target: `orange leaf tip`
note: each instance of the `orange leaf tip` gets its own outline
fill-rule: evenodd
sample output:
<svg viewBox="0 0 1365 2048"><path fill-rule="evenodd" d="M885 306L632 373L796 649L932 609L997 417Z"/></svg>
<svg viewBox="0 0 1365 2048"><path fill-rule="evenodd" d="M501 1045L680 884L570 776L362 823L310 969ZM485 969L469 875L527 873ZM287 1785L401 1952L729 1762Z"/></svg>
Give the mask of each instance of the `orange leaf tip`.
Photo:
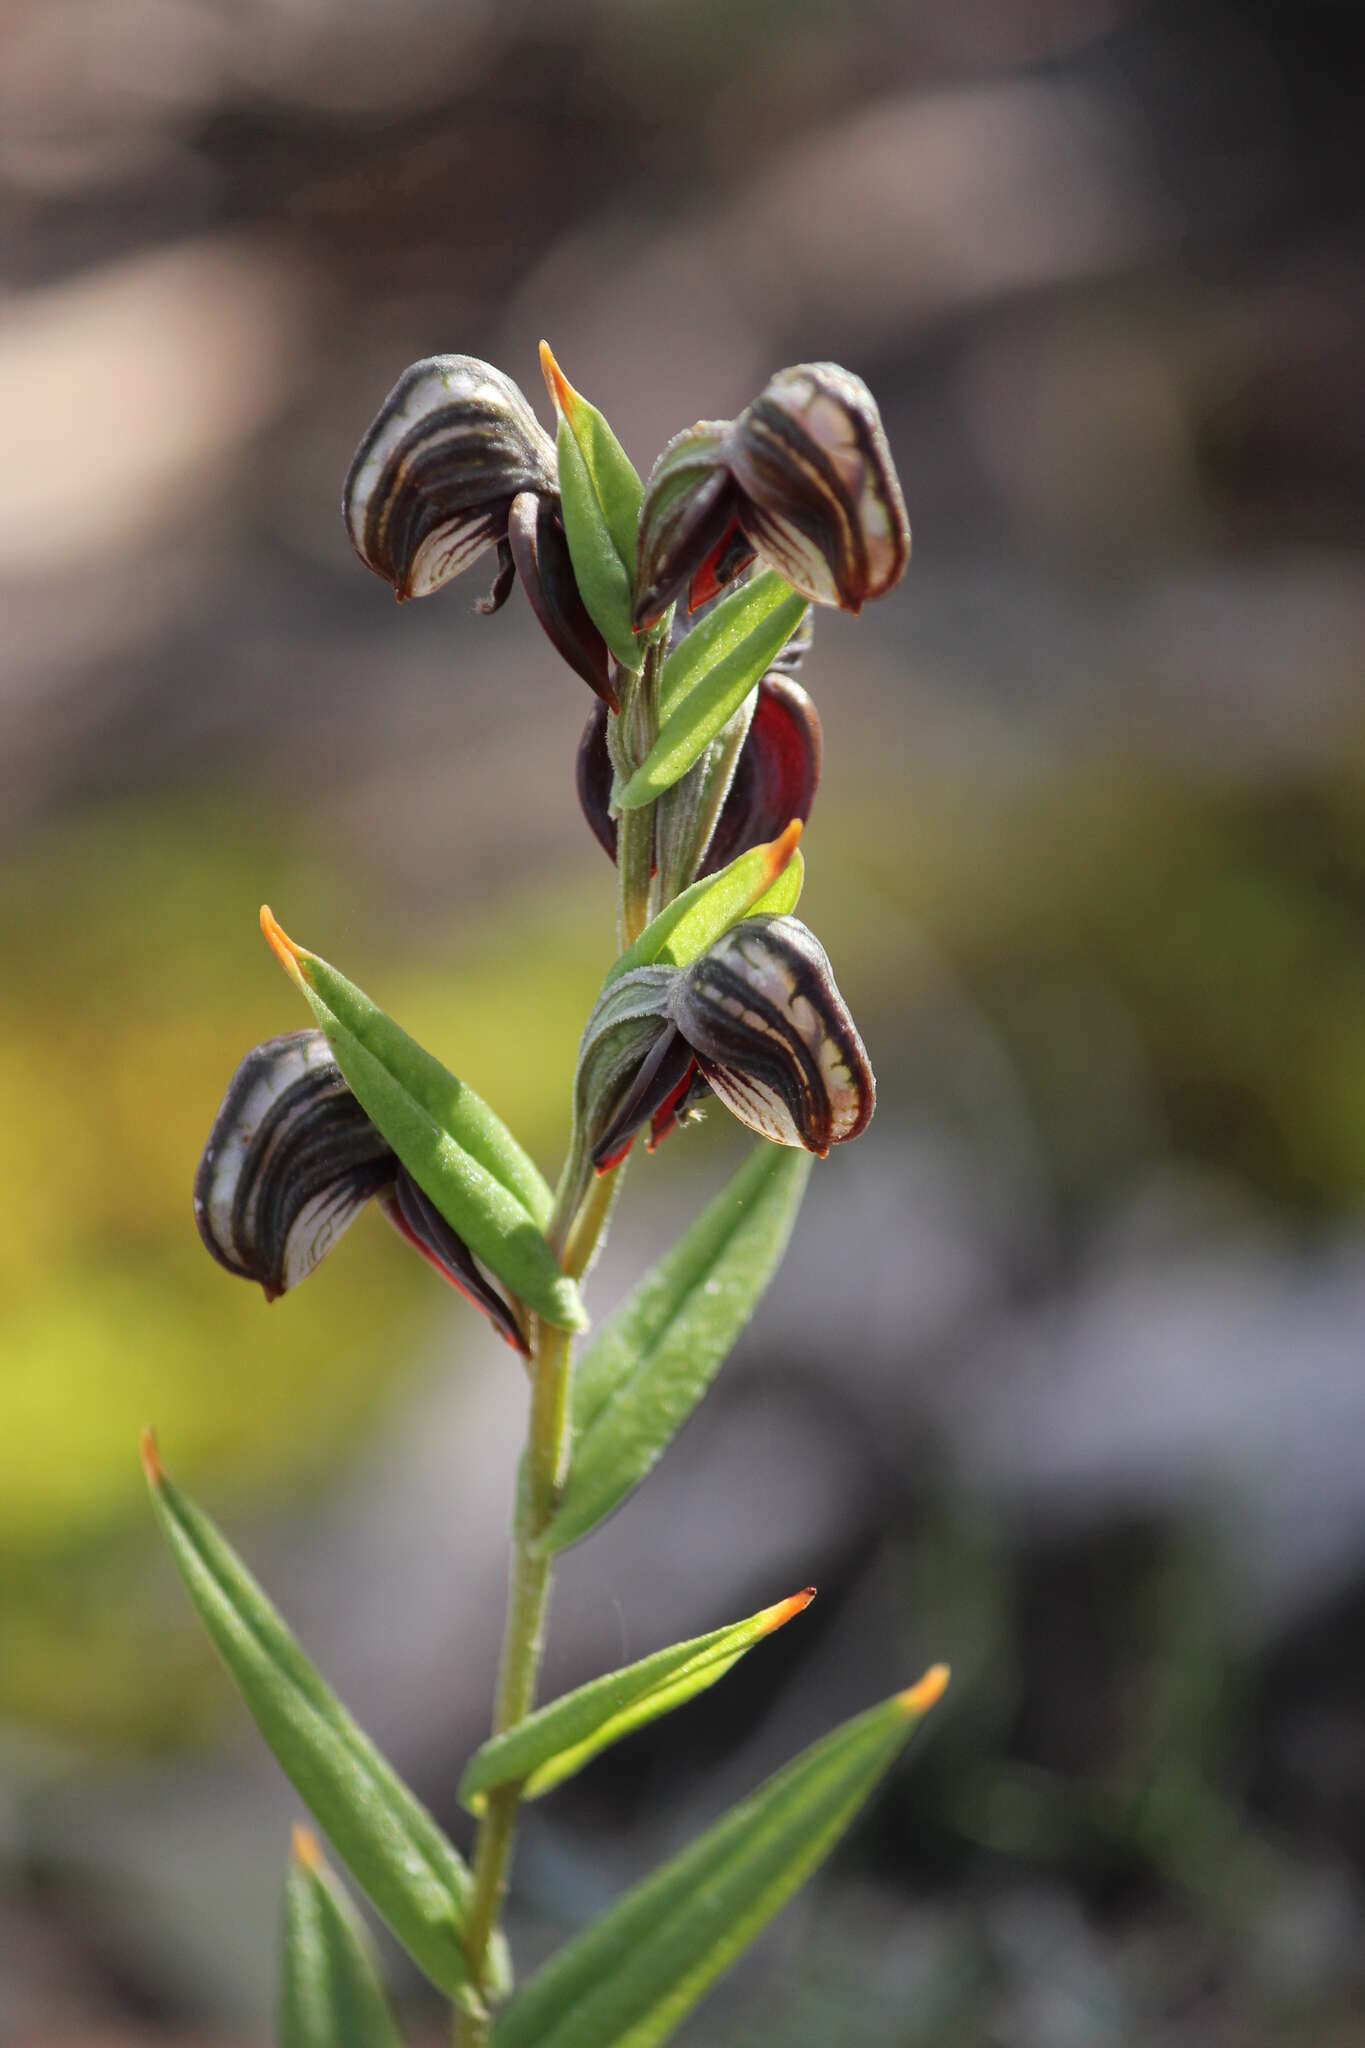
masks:
<svg viewBox="0 0 1365 2048"><path fill-rule="evenodd" d="M767 879L769 887L777 880L791 862L801 839L804 827L801 819L794 817L780 835L768 845L769 857Z"/></svg>
<svg viewBox="0 0 1365 2048"><path fill-rule="evenodd" d="M547 342L542 340L539 345L539 361L549 394L558 411L562 413L572 425L580 396L563 375Z"/></svg>
<svg viewBox="0 0 1365 2048"><path fill-rule="evenodd" d="M160 1460L155 1431L149 1426L143 1430L141 1438L141 1458L148 1485L158 1491L166 1478L165 1470Z"/></svg>
<svg viewBox="0 0 1365 2048"><path fill-rule="evenodd" d="M809 1586L765 1610L761 1618L761 1633L765 1636L774 1632L806 1609L817 1595L815 1586Z"/></svg>
<svg viewBox="0 0 1365 2048"><path fill-rule="evenodd" d="M304 980L302 965L303 952L285 933L268 905L262 904L259 915L262 932L274 953L291 977L301 984Z"/></svg>
<svg viewBox="0 0 1365 2048"><path fill-rule="evenodd" d="M918 1682L897 1696L899 1704L908 1716L918 1719L928 1712L942 1697L948 1686L951 1671L946 1664L939 1664L930 1668Z"/></svg>
<svg viewBox="0 0 1365 2048"><path fill-rule="evenodd" d="M291 1850L294 1861L309 1871L320 1872L323 1867L323 1858L317 1838L312 1830L301 1824L295 1824L292 1830Z"/></svg>

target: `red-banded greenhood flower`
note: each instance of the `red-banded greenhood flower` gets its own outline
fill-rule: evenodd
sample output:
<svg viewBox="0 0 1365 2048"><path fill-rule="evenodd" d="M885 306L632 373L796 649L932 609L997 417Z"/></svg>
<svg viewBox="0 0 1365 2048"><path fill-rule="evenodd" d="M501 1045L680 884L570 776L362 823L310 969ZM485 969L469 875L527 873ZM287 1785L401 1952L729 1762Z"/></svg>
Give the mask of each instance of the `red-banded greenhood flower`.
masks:
<svg viewBox="0 0 1365 2048"><path fill-rule="evenodd" d="M793 915L743 918L688 969L645 968L623 976L606 991L585 1034L580 1066L588 1154L599 1173L620 1162L643 1127L649 1124L651 1150L709 1087L740 1122L773 1142L825 1155L832 1146L859 1136L875 1107L875 1080L859 1033L835 982L827 954L810 930Z"/></svg>
<svg viewBox="0 0 1365 2048"><path fill-rule="evenodd" d="M502 607L519 573L537 617L561 656L606 702L616 704L605 642L588 616L573 576L560 509L555 445L517 385L496 367L466 355L441 355L418 361L403 372L359 445L345 483L341 510L349 536L362 561L392 585L399 600L432 594L469 567L490 547L497 550L498 567L493 586L478 608L490 614Z"/></svg>
<svg viewBox="0 0 1365 2048"><path fill-rule="evenodd" d="M642 509L634 622L638 631L650 627L685 593L691 609L704 602L758 556L810 601L853 611L891 589L906 571L911 540L904 502L875 401L862 380L836 364L801 364L777 373L756 400L732 422L700 422L667 445L649 480Z"/></svg>
<svg viewBox="0 0 1365 2048"><path fill-rule="evenodd" d="M342 1075L321 1030L305 1029L274 1037L247 1054L227 1090L196 1175L193 1207L206 1249L229 1271L261 1285L268 1300L276 1299L306 1278L373 1198L395 1229L431 1266L479 1308L508 1343L526 1356L530 1348L511 1304L478 1267L468 1247L444 1220L361 1108Z"/></svg>

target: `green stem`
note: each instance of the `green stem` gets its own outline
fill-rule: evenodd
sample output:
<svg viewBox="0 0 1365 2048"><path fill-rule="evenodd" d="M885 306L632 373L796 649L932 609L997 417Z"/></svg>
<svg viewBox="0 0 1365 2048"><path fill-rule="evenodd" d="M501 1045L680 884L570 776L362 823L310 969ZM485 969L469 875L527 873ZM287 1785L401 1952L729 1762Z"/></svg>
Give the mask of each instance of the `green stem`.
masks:
<svg viewBox="0 0 1365 2048"><path fill-rule="evenodd" d="M571 1334L536 1318L533 1337L532 1392L527 1444L518 1487L508 1604L492 1728L499 1735L525 1718L534 1706L552 1578L551 1560L533 1553L532 1545L552 1517L568 1468L572 1341ZM491 1791L476 1839L472 1894L464 1942L479 2003L456 2011L455 2048L486 2048L491 2021L483 1995L488 1946L502 1910L516 1833L521 1788L514 1784ZM596 1177L574 1214L556 1212L546 1233L573 1278L585 1271L606 1223L620 1172Z"/></svg>
<svg viewBox="0 0 1365 2048"><path fill-rule="evenodd" d="M493 1721L493 1734L502 1734L526 1717L534 1707L552 1579L552 1564L531 1547L552 1518L567 1474L570 1446L571 1335L537 1318L532 1330L532 1390L527 1444L518 1485L508 1602ZM491 2027L485 1980L488 1952L505 1896L518 1823L520 1786L513 1784L492 1790L476 1836L471 1900L464 1939L474 1997L455 2011L455 2048L487 2048ZM577 1280L587 1271L604 1230L622 1171L595 1176L577 1201L573 1197L573 1176L566 1174L546 1235L567 1273ZM622 951L640 935L651 913L654 805L622 814L618 824L619 924ZM666 633L649 642L642 670L620 716L630 724L621 735L636 765L646 757L657 735L659 678L666 649Z"/></svg>
<svg viewBox="0 0 1365 2048"><path fill-rule="evenodd" d="M618 927L621 950L625 951L640 935L651 916L651 891L654 862L654 806L650 804L618 815L617 860L619 899ZM666 638L657 636L647 644L643 666L621 715L629 724L623 736L627 755L633 769L644 762L657 739L659 680L666 652Z"/></svg>

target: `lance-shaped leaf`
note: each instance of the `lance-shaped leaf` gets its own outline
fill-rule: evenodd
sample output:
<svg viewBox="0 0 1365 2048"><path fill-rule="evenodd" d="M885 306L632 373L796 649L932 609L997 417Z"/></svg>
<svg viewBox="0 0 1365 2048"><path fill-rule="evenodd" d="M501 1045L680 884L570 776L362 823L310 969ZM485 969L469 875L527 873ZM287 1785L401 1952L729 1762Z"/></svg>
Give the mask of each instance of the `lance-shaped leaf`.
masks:
<svg viewBox="0 0 1365 2048"><path fill-rule="evenodd" d="M306 1829L296 1827L285 1889L281 1947L278 2024L279 2048L401 2048L401 2037L385 1996L375 1949L363 1924L323 1859L315 1837Z"/></svg>
<svg viewBox="0 0 1365 2048"><path fill-rule="evenodd" d="M798 847L803 828L800 819L793 819L776 839L750 849L717 874L694 882L648 925L635 944L619 957L605 976L604 989L636 968L654 965L688 967L740 919L757 914L785 914L799 901L804 879L804 861Z"/></svg>
<svg viewBox="0 0 1365 2048"><path fill-rule="evenodd" d="M484 1744L468 1765L460 1786L460 1799L476 1816L485 1809L488 1793L502 1784L519 1783L523 1800L539 1797L571 1777L608 1746L690 1700L722 1679L748 1650L806 1609L816 1592L810 1587L746 1619L672 1647L585 1685L533 1713L516 1727Z"/></svg>
<svg viewBox="0 0 1365 2048"><path fill-rule="evenodd" d="M920 1683L854 1719L809 1749L559 1952L508 2007L495 2028L495 2048L655 2048L669 2038L705 1993L789 1900L831 1850L947 1686L948 1670L938 1665Z"/></svg>
<svg viewBox="0 0 1365 2048"><path fill-rule="evenodd" d="M478 1259L519 1299L556 1326L578 1329L587 1323L576 1287L561 1270L543 1233L552 1198L532 1163L488 1106L420 1047L335 969L289 940L267 907L262 907L262 928L273 950L302 991L360 1105L431 1202Z"/></svg>
<svg viewBox="0 0 1365 2048"><path fill-rule="evenodd" d="M552 1554L579 1540L615 1509L644 1478L701 1400L751 1315L785 1250L808 1178L811 1160L806 1153L765 1146L756 1150L670 1253L648 1274L587 1350L575 1373L572 1415L575 1447L570 1472L558 1509L537 1547Z"/></svg>
<svg viewBox="0 0 1365 2048"><path fill-rule="evenodd" d="M636 639L632 619L637 527L644 486L604 416L566 381L545 341L540 349L543 374L558 415L557 456L563 524L579 589L589 614L619 662L633 671L642 665L644 644Z"/></svg>
<svg viewBox="0 0 1365 2048"><path fill-rule="evenodd" d="M191 1599L262 1734L296 1790L363 1891L434 1985L452 1997L468 1979L462 1936L472 1881L468 1869L445 1835L345 1710L300 1647L279 1613L210 1520L175 1488L161 1465L152 1434L145 1433L142 1452L154 1509ZM503 1986L508 1978L505 1950L500 1945L494 1956L494 1975Z"/></svg>
<svg viewBox="0 0 1365 2048"><path fill-rule="evenodd" d="M652 802L686 772L772 665L805 616L807 601L772 571L765 571L723 599L706 619L694 627L664 664L660 689L660 730L652 750L615 800L622 811Z"/></svg>

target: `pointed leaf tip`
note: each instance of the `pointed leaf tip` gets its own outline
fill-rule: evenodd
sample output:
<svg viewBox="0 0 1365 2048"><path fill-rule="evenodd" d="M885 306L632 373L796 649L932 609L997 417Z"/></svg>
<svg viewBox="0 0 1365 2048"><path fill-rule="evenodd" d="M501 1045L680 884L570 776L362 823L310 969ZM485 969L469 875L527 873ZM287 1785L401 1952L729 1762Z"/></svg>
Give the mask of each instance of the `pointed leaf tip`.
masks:
<svg viewBox="0 0 1365 2048"><path fill-rule="evenodd" d="M564 376L547 341L542 339L539 345L539 360L549 395L557 410L572 422L580 400L580 395Z"/></svg>
<svg viewBox="0 0 1365 2048"><path fill-rule="evenodd" d="M294 1861L306 1869L317 1872L322 1870L324 1861L316 1833L302 1824L294 1824L291 1837L291 1853Z"/></svg>
<svg viewBox="0 0 1365 2048"><path fill-rule="evenodd" d="M166 1476L159 1454L155 1430L149 1426L142 1431L140 1448L143 1467L148 1484L154 1490L159 1490Z"/></svg>
<svg viewBox="0 0 1365 2048"><path fill-rule="evenodd" d="M805 1610L816 1597L817 1589L812 1584L766 1610L762 1618L762 1634L767 1635L776 1631Z"/></svg>
<svg viewBox="0 0 1365 2048"><path fill-rule="evenodd" d="M778 837L769 843L769 886L783 873L793 857L803 835L804 825L800 818L793 818Z"/></svg>
<svg viewBox="0 0 1365 2048"><path fill-rule="evenodd" d="M302 985L304 979L302 969L302 950L286 935L268 904L262 904L259 915L262 933L281 964L294 980Z"/></svg>
<svg viewBox="0 0 1365 2048"><path fill-rule="evenodd" d="M534 1800L575 1775L605 1749L662 1716L682 1706L723 1679L750 1650L808 1605L815 1589L810 1588L742 1620L665 1649L589 1683L533 1712L509 1731L486 1742L466 1768L459 1797L472 1813L483 1815L490 1792L502 1785L519 1783L523 1800Z"/></svg>
<svg viewBox="0 0 1365 2048"><path fill-rule="evenodd" d="M950 1678L950 1668L945 1664L939 1664L930 1668L918 1682L897 1695L898 1703L909 1717L920 1718L936 1705L946 1692Z"/></svg>

